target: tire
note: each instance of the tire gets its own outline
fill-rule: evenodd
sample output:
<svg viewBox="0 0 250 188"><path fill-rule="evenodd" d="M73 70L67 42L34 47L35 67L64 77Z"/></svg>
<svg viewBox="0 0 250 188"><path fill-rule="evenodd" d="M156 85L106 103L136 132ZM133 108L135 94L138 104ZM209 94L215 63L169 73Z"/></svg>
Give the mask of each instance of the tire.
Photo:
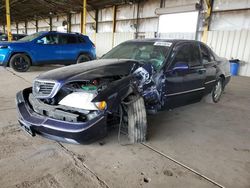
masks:
<svg viewBox="0 0 250 188"><path fill-rule="evenodd" d="M205 97L205 101L209 103L218 103L220 99L223 92L223 83L222 78L218 78L215 85L214 86L211 92L212 93L210 93L206 96Z"/></svg>
<svg viewBox="0 0 250 188"><path fill-rule="evenodd" d="M146 111L144 103L144 99L141 97L135 96L131 96L128 100L132 102L127 105L128 109L127 108L128 121L128 136L131 143L137 143L144 142L146 141L147 131L147 120Z"/></svg>
<svg viewBox="0 0 250 188"><path fill-rule="evenodd" d="M88 61L90 61L90 59L87 55L83 54L82 54L78 56L76 64L77 62L77 64L82 63Z"/></svg>
<svg viewBox="0 0 250 188"><path fill-rule="evenodd" d="M24 54L19 53L14 55L13 55L10 60L10 67L14 70L18 72L24 72L28 71L31 65L31 61L29 57L28 56Z"/></svg>

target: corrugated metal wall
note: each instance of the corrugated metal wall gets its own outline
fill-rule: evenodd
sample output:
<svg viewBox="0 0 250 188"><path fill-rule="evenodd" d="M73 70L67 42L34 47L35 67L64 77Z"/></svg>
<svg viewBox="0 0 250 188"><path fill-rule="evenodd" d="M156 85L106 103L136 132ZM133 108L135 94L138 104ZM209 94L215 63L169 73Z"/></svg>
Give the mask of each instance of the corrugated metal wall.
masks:
<svg viewBox="0 0 250 188"><path fill-rule="evenodd" d="M88 34L89 38L94 42L95 42L96 48L97 57L101 57L102 55L106 53L110 50L112 49L112 40L113 34L109 32L105 32L107 33L97 33L96 35L92 33ZM134 39L135 33L131 32L126 32L128 33L114 33L114 46L115 46L125 41L129 40Z"/></svg>
<svg viewBox="0 0 250 188"><path fill-rule="evenodd" d="M207 43L219 56L229 58L227 59L236 58L241 60L241 61L239 74L242 75L246 76L250 76L250 30L238 30L230 31L227 30L223 31L209 31Z"/></svg>

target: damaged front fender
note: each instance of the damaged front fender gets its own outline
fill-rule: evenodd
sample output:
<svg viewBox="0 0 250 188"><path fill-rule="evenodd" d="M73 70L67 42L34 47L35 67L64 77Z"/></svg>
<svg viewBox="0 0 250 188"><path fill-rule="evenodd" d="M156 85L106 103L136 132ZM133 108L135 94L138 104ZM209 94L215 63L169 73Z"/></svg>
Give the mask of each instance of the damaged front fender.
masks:
<svg viewBox="0 0 250 188"><path fill-rule="evenodd" d="M100 92L92 101L93 102L98 102L105 101L107 104L107 110L110 112L118 111L117 110L122 100L124 99L129 95L133 93L138 93L137 87L135 86L136 81L134 77L131 75L130 75L118 80L113 82L105 89Z"/></svg>

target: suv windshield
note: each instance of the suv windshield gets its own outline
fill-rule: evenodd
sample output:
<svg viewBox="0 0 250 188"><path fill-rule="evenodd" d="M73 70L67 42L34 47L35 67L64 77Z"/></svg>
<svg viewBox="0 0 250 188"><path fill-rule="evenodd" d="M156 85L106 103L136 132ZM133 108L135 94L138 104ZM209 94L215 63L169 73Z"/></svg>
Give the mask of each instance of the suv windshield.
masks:
<svg viewBox="0 0 250 188"><path fill-rule="evenodd" d="M170 48L171 44L170 42L126 42L121 44L114 48L102 57L102 59L131 59L143 62L144 63L150 63L157 69L159 69L163 63L167 55Z"/></svg>
<svg viewBox="0 0 250 188"><path fill-rule="evenodd" d="M21 41L28 42L33 40L42 35L44 32L38 32L27 36L20 39L18 40Z"/></svg>

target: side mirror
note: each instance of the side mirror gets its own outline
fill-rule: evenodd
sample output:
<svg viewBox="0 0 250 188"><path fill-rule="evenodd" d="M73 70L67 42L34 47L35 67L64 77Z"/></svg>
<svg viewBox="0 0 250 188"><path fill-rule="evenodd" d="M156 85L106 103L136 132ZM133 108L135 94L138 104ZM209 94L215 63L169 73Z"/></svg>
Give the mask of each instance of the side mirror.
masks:
<svg viewBox="0 0 250 188"><path fill-rule="evenodd" d="M39 39L38 39L36 43L39 44L44 44L44 41Z"/></svg>
<svg viewBox="0 0 250 188"><path fill-rule="evenodd" d="M189 68L188 64L185 62L177 62L174 66L172 70L175 72L176 71L182 71L190 69Z"/></svg>

